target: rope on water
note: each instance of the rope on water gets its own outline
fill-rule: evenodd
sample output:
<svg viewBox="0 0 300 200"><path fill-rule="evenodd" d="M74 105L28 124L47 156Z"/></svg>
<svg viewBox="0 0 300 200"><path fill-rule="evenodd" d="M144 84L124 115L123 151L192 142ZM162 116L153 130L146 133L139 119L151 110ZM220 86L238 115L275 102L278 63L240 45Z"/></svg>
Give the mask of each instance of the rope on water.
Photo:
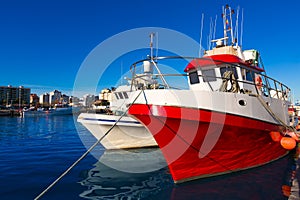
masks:
<svg viewBox="0 0 300 200"><path fill-rule="evenodd" d="M130 107L129 105L127 109L123 114L122 114L109 130L98 140L78 159L64 172L51 184L37 196L34 200L38 200L39 199L48 191L58 182L69 172L70 172L73 167L74 167L84 158L104 139L117 124L121 119L122 117L126 115L128 110ZM136 96L136 97L132 103L134 103L140 95L142 91Z"/></svg>

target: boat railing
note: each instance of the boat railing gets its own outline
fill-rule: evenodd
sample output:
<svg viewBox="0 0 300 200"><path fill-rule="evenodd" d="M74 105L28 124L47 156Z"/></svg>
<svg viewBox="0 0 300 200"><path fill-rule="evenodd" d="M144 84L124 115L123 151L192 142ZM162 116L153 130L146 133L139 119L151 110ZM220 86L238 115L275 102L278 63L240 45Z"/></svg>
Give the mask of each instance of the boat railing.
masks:
<svg viewBox="0 0 300 200"><path fill-rule="evenodd" d="M207 80L212 79L219 80L219 82L223 82L226 80L237 84L238 90L234 92L245 93L251 95L257 95L284 100L291 101L291 95L290 88L284 84L270 77L258 70L253 67L253 74L252 72L250 80L245 80L240 77L236 77L233 81L223 76L216 76L204 75L198 74L198 76ZM138 61L131 65L132 79L132 87L135 86L134 90L135 89L187 89L190 85L179 86L174 86L169 82L167 83L168 78L173 77L171 78L181 77L185 78L185 83L188 84L187 78L189 74L173 73L163 73L160 71L155 71L158 73L137 73L137 67L145 61L154 62L159 69L158 61L165 60L172 60L179 59L186 60L185 67L191 60L198 59L205 59L210 60L212 59L194 57L172 56L167 57L159 57L149 58ZM213 61L224 64L230 66L229 71L236 67L241 69L246 67L239 64L228 63L221 61ZM211 91L220 91L220 87L214 87L210 85L210 81L206 81ZM138 80L142 80L145 82L149 81L149 84L140 84L139 86ZM261 79L261 83L256 83L256 78L258 75ZM183 66L175 66L175 68L180 68L181 71ZM251 88L251 90L245 89L246 88Z"/></svg>
<svg viewBox="0 0 300 200"><path fill-rule="evenodd" d="M258 76L262 76L264 81L263 80L260 86L256 83L254 78L253 77L253 81L249 81L241 80L237 79L232 82L235 82L240 88L240 85L247 85L254 86L251 88L256 88L253 90L245 90L241 87L238 92L241 93L247 93L253 95L262 95L266 97L277 98L277 99L286 100L291 100L291 97L290 88L288 87L284 84L266 75L262 74L258 74ZM222 80L226 79L230 82L230 78L219 77L215 76L207 76L206 74L205 78L214 78ZM219 89L212 89L212 91L216 91ZM204 77L203 75L199 75L199 77Z"/></svg>

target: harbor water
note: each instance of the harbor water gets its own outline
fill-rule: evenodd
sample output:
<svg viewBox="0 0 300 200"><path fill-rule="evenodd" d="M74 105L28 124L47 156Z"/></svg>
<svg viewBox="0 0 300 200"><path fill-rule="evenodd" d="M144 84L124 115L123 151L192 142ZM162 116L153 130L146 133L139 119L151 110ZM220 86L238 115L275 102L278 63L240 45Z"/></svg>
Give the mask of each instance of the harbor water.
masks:
<svg viewBox="0 0 300 200"><path fill-rule="evenodd" d="M170 199L175 200L190 199L288 199L282 193L282 186L290 183L293 156L290 155L263 166L235 173L193 181L181 184L175 185L160 153L157 149L138 149L127 151L122 150L105 151L100 144L46 193L40 199L128 199ZM25 199L34 199L54 181L84 153L92 145L96 142L92 135L71 116L43 117L0 117L0 200ZM162 165L153 171L141 172L145 166L155 166ZM106 163L112 163L118 168ZM131 155L139 155L138 157Z"/></svg>

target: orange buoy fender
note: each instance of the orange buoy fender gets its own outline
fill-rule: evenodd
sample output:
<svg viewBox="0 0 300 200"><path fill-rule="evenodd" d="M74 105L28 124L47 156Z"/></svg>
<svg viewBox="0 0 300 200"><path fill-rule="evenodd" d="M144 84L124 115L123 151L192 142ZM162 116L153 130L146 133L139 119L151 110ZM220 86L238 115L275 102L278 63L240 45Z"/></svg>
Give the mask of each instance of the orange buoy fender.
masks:
<svg viewBox="0 0 300 200"><path fill-rule="evenodd" d="M291 194L291 186L285 185L282 186L282 191L284 196L289 197Z"/></svg>
<svg viewBox="0 0 300 200"><path fill-rule="evenodd" d="M280 132L272 131L269 133L273 141L278 142L280 142L282 137L282 136Z"/></svg>
<svg viewBox="0 0 300 200"><path fill-rule="evenodd" d="M289 137L282 137L280 142L282 147L288 150L291 150L295 148L296 146L296 142L293 138Z"/></svg>
<svg viewBox="0 0 300 200"><path fill-rule="evenodd" d="M285 133L294 139L294 140L299 141L299 139L297 135L296 136L295 132L289 131Z"/></svg>
<svg viewBox="0 0 300 200"><path fill-rule="evenodd" d="M255 83L257 87L258 91L259 90L261 89L263 85L261 75L260 77L259 75L255 77Z"/></svg>

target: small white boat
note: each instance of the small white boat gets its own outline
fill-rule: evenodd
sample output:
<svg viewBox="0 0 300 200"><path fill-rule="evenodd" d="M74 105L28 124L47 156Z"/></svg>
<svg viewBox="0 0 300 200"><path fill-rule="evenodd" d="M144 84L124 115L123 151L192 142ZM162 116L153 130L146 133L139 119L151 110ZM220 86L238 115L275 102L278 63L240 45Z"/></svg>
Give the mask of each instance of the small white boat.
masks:
<svg viewBox="0 0 300 200"><path fill-rule="evenodd" d="M158 89L159 85L157 84L157 80L153 77L154 65L148 61L143 62L143 68L140 73L135 75L130 81L127 77L128 83L117 87L112 93L112 99L110 105L110 109L111 113L107 114L87 113L81 113L78 117L77 121L83 124L98 140L105 135L104 139L101 139L101 143L106 149L135 148L150 147L157 146L157 144L151 133L138 121L127 115L129 97L136 91L141 91L145 89ZM154 34L150 34L151 44L153 41Z"/></svg>
<svg viewBox="0 0 300 200"><path fill-rule="evenodd" d="M81 113L78 117L77 121L83 124L93 135L97 140L101 139L117 121L117 125L102 139L101 144L107 149L133 148L157 146L157 144L153 137L143 125L139 122L132 118L128 116L124 116L119 120L121 116L117 115L100 114L92 113Z"/></svg>

